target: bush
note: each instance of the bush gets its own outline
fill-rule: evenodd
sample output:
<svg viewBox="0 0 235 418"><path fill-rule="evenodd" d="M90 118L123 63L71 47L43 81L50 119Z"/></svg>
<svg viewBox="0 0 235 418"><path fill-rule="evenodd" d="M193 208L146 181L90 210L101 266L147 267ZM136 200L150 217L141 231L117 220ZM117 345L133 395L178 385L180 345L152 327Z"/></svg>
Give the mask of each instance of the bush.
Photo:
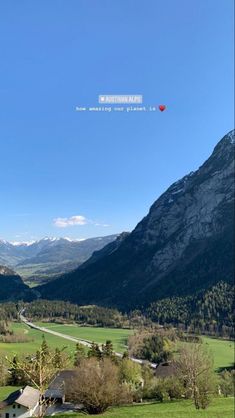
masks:
<svg viewBox="0 0 235 418"><path fill-rule="evenodd" d="M198 344L184 345L180 350L179 357L175 363L178 373L178 377L184 386L185 388L185 397L192 398L196 409L205 409L209 405L212 395L215 394L217 385L216 376L213 370L213 364L211 356L202 345Z"/></svg>
<svg viewBox="0 0 235 418"><path fill-rule="evenodd" d="M176 377L169 377L164 380L165 388L170 400L177 399L181 399L184 395L185 388L184 387L181 381Z"/></svg>
<svg viewBox="0 0 235 418"><path fill-rule="evenodd" d="M151 398L161 402L168 399L168 393L167 393L165 384L164 379L156 379L154 383L151 392Z"/></svg>
<svg viewBox="0 0 235 418"><path fill-rule="evenodd" d="M221 392L221 394L225 396L226 397L230 396L234 396L234 386L235 380L234 382L235 376L235 375L234 371L231 372L227 370L226 370L220 374L220 378L219 385Z"/></svg>
<svg viewBox="0 0 235 418"><path fill-rule="evenodd" d="M104 412L109 406L116 405L126 404L133 401L131 393L128 386L120 383L119 372L119 368L110 359L106 358L99 360L94 357L86 359L82 359L77 369L78 373L78 378L74 380L71 386L71 390L68 397L71 401L82 404L86 413L91 414L98 414Z"/></svg>
<svg viewBox="0 0 235 418"><path fill-rule="evenodd" d="M159 363L167 361L172 358L171 343L169 339L165 336L161 335L160 332L146 331L130 337L129 342L130 354L139 358L147 360L151 362Z"/></svg>

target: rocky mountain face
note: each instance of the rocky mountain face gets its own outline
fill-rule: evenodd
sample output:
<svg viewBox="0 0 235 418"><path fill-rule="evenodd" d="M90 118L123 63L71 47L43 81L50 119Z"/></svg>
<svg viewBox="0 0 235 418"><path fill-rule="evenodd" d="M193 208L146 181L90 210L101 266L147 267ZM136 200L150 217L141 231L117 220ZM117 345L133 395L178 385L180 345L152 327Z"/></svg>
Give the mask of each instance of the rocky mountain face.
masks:
<svg viewBox="0 0 235 418"><path fill-rule="evenodd" d="M192 172L173 184L157 200L152 206L148 214L136 227L132 233L116 241L114 246L104 248L100 255L95 254L91 259L76 270L38 289L44 298L56 298L69 300L81 304L93 303L114 306L124 309L130 309L134 307L140 307L160 298L176 295L184 295L191 294L201 289L205 289L221 280L229 282L233 281L234 266L233 259L234 207L234 130L226 135L217 145L209 159L196 171Z"/></svg>
<svg viewBox="0 0 235 418"><path fill-rule="evenodd" d="M33 293L23 282L20 276L18 275L12 270L4 266L0 266L0 302L13 300L15 301L24 299L29 301L35 297Z"/></svg>
<svg viewBox="0 0 235 418"><path fill-rule="evenodd" d="M111 235L104 237L99 237L78 241L65 238L46 238L30 243L11 243L4 241L0 241L0 263L13 268L22 276L25 282L37 284L48 281L63 273L70 271L76 268L88 259L94 252L99 250L116 239L118 235Z"/></svg>

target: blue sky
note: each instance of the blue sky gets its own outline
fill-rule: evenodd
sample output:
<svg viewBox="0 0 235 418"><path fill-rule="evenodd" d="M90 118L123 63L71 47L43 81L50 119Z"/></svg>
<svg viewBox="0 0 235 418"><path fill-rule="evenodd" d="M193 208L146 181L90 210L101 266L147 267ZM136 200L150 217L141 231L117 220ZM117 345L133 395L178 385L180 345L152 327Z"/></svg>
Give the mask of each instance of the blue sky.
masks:
<svg viewBox="0 0 235 418"><path fill-rule="evenodd" d="M0 237L10 240L23 241L48 236L65 236L81 238L110 234L132 229L148 211L150 205L171 183L197 167L209 156L218 140L233 127L233 0L33 0L2 0L0 6L0 150L1 154L0 173ZM167 104L166 112L96 113L74 111L77 105L96 106L98 94L143 94L145 104Z"/></svg>

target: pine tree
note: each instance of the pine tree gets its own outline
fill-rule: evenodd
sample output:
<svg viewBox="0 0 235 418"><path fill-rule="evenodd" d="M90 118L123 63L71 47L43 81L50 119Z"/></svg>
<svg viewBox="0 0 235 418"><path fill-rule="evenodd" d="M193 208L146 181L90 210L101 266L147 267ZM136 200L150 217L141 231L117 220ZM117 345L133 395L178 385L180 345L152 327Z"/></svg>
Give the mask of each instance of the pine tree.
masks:
<svg viewBox="0 0 235 418"><path fill-rule="evenodd" d="M107 340L105 344L102 345L102 353L103 357L107 357L112 358L114 356L113 345L111 340Z"/></svg>
<svg viewBox="0 0 235 418"><path fill-rule="evenodd" d="M95 357L99 359L103 358L102 357L102 353L99 347L99 345L94 342L92 342L91 346L88 352L88 357Z"/></svg>
<svg viewBox="0 0 235 418"><path fill-rule="evenodd" d="M74 366L77 367L80 365L81 361L85 356L86 355L85 348L82 344L78 343L76 344L76 348L74 356Z"/></svg>

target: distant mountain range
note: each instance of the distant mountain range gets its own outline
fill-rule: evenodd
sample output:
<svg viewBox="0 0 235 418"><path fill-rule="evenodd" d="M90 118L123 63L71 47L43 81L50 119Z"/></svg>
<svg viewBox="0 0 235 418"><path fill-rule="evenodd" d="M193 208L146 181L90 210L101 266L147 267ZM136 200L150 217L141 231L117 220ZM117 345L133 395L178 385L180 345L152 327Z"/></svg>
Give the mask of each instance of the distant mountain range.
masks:
<svg viewBox="0 0 235 418"><path fill-rule="evenodd" d="M80 304L97 304L109 306L115 306L122 309L130 309L148 304L153 301L170 296L181 295L190 295L202 289L206 289L220 281L232 282L234 275L233 247L234 233L234 131L231 131L218 143L209 159L196 171L187 175L170 186L156 201L152 206L148 214L136 227L132 233L120 236L113 242L94 255L77 269L37 289L43 298L68 300Z"/></svg>
<svg viewBox="0 0 235 418"><path fill-rule="evenodd" d="M0 240L0 264L14 269L18 274L22 276L25 282L34 285L45 282L55 278L60 274L70 271L76 268L88 259L94 252L99 250L116 239L118 235L112 235L104 237L97 237L79 241L66 238L45 238L38 241L27 243L11 243L4 240Z"/></svg>

